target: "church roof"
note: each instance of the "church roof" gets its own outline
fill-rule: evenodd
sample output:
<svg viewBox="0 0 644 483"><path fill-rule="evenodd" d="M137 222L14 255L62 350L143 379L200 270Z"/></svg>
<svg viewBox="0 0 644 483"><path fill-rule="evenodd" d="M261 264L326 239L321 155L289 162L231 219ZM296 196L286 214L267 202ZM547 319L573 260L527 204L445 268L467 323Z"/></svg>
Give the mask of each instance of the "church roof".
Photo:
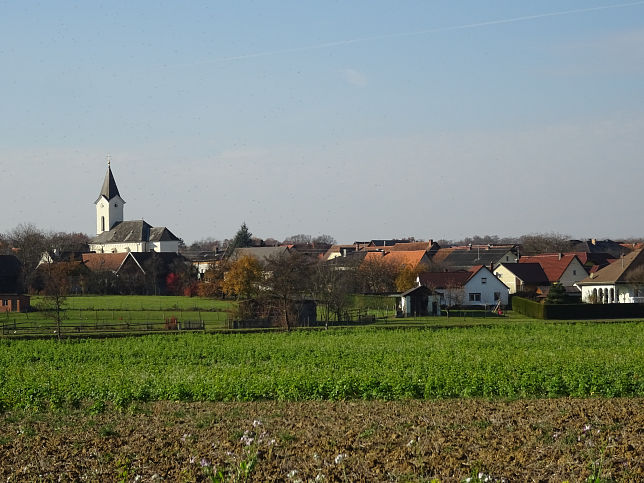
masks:
<svg viewBox="0 0 644 483"><path fill-rule="evenodd" d="M152 241L177 241L180 239L165 227L153 227L143 220L136 220L132 221L124 221L119 223L110 230L101 233L92 239L90 243L95 244L122 243L132 243Z"/></svg>
<svg viewBox="0 0 644 483"><path fill-rule="evenodd" d="M99 197L104 196L108 201L116 196L120 196L114 177L111 171L111 168L108 164L108 169L102 187Z"/></svg>

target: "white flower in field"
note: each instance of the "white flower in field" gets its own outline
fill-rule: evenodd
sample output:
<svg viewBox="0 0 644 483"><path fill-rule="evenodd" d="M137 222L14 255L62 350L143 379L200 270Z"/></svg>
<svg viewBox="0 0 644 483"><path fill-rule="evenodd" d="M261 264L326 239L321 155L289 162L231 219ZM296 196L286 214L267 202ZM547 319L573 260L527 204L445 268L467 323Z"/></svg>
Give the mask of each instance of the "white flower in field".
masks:
<svg viewBox="0 0 644 483"><path fill-rule="evenodd" d="M298 473L297 470L292 470L287 473L287 477L290 479L293 479L297 474Z"/></svg>
<svg viewBox="0 0 644 483"><path fill-rule="evenodd" d="M252 424L254 428L255 428L262 425L262 422L259 420L254 420Z"/></svg>
<svg viewBox="0 0 644 483"><path fill-rule="evenodd" d="M190 464L194 464L195 463L197 458L195 457L197 456L191 456L189 460Z"/></svg>
<svg viewBox="0 0 644 483"><path fill-rule="evenodd" d="M325 476L322 474L318 474L315 479L316 482L320 482L325 480Z"/></svg>
<svg viewBox="0 0 644 483"><path fill-rule="evenodd" d="M342 454L338 454L335 458L335 464L339 464L348 456L344 453L340 453Z"/></svg>
<svg viewBox="0 0 644 483"><path fill-rule="evenodd" d="M202 458L200 462L201 466L205 468L208 467L212 466L211 465L210 461L205 458Z"/></svg>
<svg viewBox="0 0 644 483"><path fill-rule="evenodd" d="M413 446L416 442L415 439L413 439L409 441L406 446L409 447Z"/></svg>
<svg viewBox="0 0 644 483"><path fill-rule="evenodd" d="M186 442L187 439L191 437L191 434L187 433L186 433L181 437L181 441L184 442Z"/></svg>
<svg viewBox="0 0 644 483"><path fill-rule="evenodd" d="M591 429L591 425L590 424L586 424L584 427L583 431L586 432L590 430Z"/></svg>
<svg viewBox="0 0 644 483"><path fill-rule="evenodd" d="M276 443L276 440L273 438L267 443L272 446L273 445Z"/></svg>
<svg viewBox="0 0 644 483"><path fill-rule="evenodd" d="M240 442L244 443L246 446L250 446L254 441L254 433L248 431L248 430L244 432L244 433L240 439Z"/></svg>

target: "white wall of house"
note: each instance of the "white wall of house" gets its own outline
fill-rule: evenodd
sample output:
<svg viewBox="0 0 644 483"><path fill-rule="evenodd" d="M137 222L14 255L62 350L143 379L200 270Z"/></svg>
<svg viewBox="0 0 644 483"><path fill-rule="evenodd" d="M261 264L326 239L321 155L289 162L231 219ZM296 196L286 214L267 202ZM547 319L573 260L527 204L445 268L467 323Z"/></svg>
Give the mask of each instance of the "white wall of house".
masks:
<svg viewBox="0 0 644 483"><path fill-rule="evenodd" d="M574 284L587 277L588 275L584 267L579 260L575 257L568 266L558 281L561 284L566 287L570 287L574 286Z"/></svg>
<svg viewBox="0 0 644 483"><path fill-rule="evenodd" d="M509 250L493 264L494 268L496 268L499 264L504 263L514 263L518 261L518 259L517 255L510 250Z"/></svg>
<svg viewBox="0 0 644 483"><path fill-rule="evenodd" d="M99 253L113 253L136 252L144 252L151 251L169 253L167 252L178 253L179 249L179 241L163 241L161 242L117 243L95 244L90 244L90 250Z"/></svg>
<svg viewBox="0 0 644 483"><path fill-rule="evenodd" d="M488 305L496 305L500 299L502 305L508 305L509 288L502 282L488 269L483 267L465 284L463 305L475 305L479 306Z"/></svg>
<svg viewBox="0 0 644 483"><path fill-rule="evenodd" d="M607 284L587 285L585 284L581 286L582 297L582 301L588 303L644 303L644 285L640 284Z"/></svg>
<svg viewBox="0 0 644 483"><path fill-rule="evenodd" d="M178 239L173 241L159 241L149 242L149 249L158 252L166 252L164 253L171 252L178 253L179 249L179 243Z"/></svg>
<svg viewBox="0 0 644 483"><path fill-rule="evenodd" d="M137 252L145 252L148 244L145 241L140 243L118 243L96 244L89 244L90 251L93 251L97 253L114 253Z"/></svg>
<svg viewBox="0 0 644 483"><path fill-rule="evenodd" d="M509 293L513 294L517 292L517 285L521 283L514 274L509 270L506 267L500 266L494 269L494 275L504 284L509 288Z"/></svg>

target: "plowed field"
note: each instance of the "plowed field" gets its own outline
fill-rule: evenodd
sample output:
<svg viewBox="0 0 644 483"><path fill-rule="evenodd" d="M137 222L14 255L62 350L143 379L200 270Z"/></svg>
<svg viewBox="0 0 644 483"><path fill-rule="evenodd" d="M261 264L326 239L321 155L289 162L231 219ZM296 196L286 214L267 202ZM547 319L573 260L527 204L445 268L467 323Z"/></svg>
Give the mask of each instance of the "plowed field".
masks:
<svg viewBox="0 0 644 483"><path fill-rule="evenodd" d="M590 477L600 478L592 481L644 481L644 400L640 398L618 398L610 399L529 399L510 401L467 399L428 401L275 402L195 403L160 402L135 404L121 412L110 406L96 414L96 408L36 412L8 411L0 416L0 480L10 481L211 481L342 481L464 481L565 481L585 481Z"/></svg>

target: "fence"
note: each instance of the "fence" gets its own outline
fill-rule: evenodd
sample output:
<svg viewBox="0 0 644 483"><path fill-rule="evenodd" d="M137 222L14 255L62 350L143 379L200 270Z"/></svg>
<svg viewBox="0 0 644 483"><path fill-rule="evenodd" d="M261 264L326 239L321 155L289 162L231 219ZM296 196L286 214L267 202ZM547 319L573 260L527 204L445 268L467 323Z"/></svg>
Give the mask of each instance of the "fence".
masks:
<svg viewBox="0 0 644 483"><path fill-rule="evenodd" d="M53 321L39 323L31 322L2 321L0 330L3 337L51 336L71 337L85 335L125 333L149 333L189 331L204 331L205 327L203 320L169 320L161 322L137 322L122 321L110 323L106 322L82 323L73 323L65 322L58 324Z"/></svg>

